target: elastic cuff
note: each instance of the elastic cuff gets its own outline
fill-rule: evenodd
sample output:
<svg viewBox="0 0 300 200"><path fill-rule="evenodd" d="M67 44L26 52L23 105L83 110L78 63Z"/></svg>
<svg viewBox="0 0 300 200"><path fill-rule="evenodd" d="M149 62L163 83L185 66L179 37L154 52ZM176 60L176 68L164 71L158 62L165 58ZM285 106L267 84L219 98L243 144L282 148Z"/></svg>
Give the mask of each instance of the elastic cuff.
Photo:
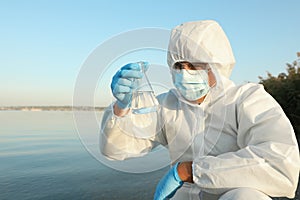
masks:
<svg viewBox="0 0 300 200"><path fill-rule="evenodd" d="M195 180L195 173L194 169L195 171L194 160L192 163L192 174L194 184L195 182L194 178Z"/></svg>
<svg viewBox="0 0 300 200"><path fill-rule="evenodd" d="M193 161L192 166L193 182L195 183L199 183L203 172L203 169L199 166L201 165L201 161Z"/></svg>

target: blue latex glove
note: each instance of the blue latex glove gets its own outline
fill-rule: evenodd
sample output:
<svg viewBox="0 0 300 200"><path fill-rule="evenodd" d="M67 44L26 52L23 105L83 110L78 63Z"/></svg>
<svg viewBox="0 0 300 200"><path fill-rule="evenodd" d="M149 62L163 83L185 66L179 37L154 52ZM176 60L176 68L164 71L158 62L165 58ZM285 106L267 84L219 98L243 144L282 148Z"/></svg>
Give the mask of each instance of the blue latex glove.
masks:
<svg viewBox="0 0 300 200"><path fill-rule="evenodd" d="M130 63L122 67L113 77L111 84L111 90L114 96L117 100L117 104L119 108L124 109L130 107L132 98L132 94L134 90L135 90L137 86L137 82L136 79L140 79L143 75L140 64L144 64L145 70L149 69L148 68L148 62L144 62L142 63Z"/></svg>
<svg viewBox="0 0 300 200"><path fill-rule="evenodd" d="M154 200L166 200L164 199L169 198L173 197L177 190L183 185L183 181L180 178L178 174L177 168L179 164L178 162L177 164L172 167L165 176L161 179L156 188L156 190L154 196Z"/></svg>

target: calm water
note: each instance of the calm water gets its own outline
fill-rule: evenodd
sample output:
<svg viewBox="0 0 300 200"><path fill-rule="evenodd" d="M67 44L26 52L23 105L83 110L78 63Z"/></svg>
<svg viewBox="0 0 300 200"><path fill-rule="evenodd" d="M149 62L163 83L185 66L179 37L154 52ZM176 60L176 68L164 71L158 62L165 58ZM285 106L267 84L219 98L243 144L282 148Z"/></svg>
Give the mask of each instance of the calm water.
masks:
<svg viewBox="0 0 300 200"><path fill-rule="evenodd" d="M24 200L28 199L32 200L39 199L140 199L152 199L155 187L160 178L166 172L166 168L155 172L140 174L123 173L112 169L105 166L91 156L82 145L76 132L72 114L71 112L36 112L6 111L0 113L0 200L20 199Z"/></svg>

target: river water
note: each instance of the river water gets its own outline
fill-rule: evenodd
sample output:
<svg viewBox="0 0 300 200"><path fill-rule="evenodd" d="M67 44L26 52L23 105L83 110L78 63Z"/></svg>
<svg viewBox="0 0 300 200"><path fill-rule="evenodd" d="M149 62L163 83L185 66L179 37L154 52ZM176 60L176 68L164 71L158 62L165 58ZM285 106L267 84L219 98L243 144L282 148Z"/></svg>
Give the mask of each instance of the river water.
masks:
<svg viewBox="0 0 300 200"><path fill-rule="evenodd" d="M23 199L21 200L52 199L126 199L152 199L156 184L168 168L165 168L152 172L138 174L121 172L110 168L104 165L89 154L81 143L75 128L72 112L48 111L37 112L23 111L4 111L0 113L0 199L3 200Z"/></svg>

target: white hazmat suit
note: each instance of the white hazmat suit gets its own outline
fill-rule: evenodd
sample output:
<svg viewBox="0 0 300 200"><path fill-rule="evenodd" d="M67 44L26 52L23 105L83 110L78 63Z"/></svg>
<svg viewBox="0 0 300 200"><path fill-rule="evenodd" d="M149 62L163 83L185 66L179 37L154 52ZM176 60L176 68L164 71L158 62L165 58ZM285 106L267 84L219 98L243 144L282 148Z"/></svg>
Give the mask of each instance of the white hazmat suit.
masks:
<svg viewBox="0 0 300 200"><path fill-rule="evenodd" d="M128 123L129 117L118 117L114 115L112 106L108 107L104 113L101 130L101 152L110 159L121 160L144 155L152 149L159 143L167 147L173 164L180 161L193 161L193 178L194 184L186 183L178 190L172 199L244 199L269 199L269 196L285 196L290 198L294 197L299 175L299 151L293 128L280 106L264 89L262 85L249 83L236 87L233 82L228 79L235 63L234 57L228 40L221 27L215 21L207 20L181 24L173 29L170 37L168 57L168 63L171 68L175 62L182 61L209 63L216 79L216 85L211 88L204 101L200 105L186 101L175 88L157 97L161 107L160 114L162 125L155 136L148 138L136 138L125 133L117 124Z"/></svg>

